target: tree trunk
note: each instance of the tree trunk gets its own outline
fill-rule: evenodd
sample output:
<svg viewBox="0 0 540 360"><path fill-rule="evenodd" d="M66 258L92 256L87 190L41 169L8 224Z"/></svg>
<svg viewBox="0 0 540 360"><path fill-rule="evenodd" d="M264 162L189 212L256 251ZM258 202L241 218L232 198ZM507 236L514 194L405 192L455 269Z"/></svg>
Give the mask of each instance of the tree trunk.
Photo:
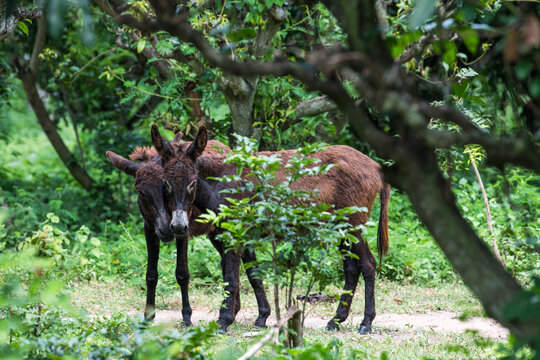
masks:
<svg viewBox="0 0 540 360"><path fill-rule="evenodd" d="M258 81L258 76L250 79L238 76L232 76L225 76L221 88L231 112L231 132L244 136L249 137L253 136L253 103Z"/></svg>
<svg viewBox="0 0 540 360"><path fill-rule="evenodd" d="M253 126L253 105L259 77L257 76L242 76L227 74L224 79L221 85L221 89L229 106L231 114L231 131L240 135L248 137L256 136ZM286 18L287 14L286 8L282 8L278 6L275 6L266 13L267 22L264 28L260 30L251 48L251 52L255 59L260 60L272 45L273 38L283 22ZM237 16L236 10L231 8L229 15L232 25L240 27L244 25L236 24ZM233 140L230 144L234 144Z"/></svg>
<svg viewBox="0 0 540 360"><path fill-rule="evenodd" d="M27 71L22 77L23 86L28 100L34 111L40 125L60 158L75 180L87 191L91 189L95 182L83 168L79 164L74 156L67 147L59 134L55 125L51 120L47 111L37 91L35 81L35 76L31 71Z"/></svg>
<svg viewBox="0 0 540 360"><path fill-rule="evenodd" d="M303 346L303 325L302 320L303 314L301 310L297 310L292 317L288 322L288 326L289 330L287 333L288 343L289 347L294 348ZM296 306L293 307L296 308Z"/></svg>

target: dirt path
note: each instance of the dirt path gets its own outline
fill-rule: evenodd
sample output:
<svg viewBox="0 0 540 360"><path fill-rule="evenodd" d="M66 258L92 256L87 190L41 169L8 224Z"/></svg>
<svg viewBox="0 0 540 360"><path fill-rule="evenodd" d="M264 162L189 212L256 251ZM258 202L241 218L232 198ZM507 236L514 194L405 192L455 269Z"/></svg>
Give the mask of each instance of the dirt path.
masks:
<svg viewBox="0 0 540 360"><path fill-rule="evenodd" d="M377 315L374 324L374 336L390 336L400 338L424 331L433 331L437 333L462 333L468 330L477 331L479 335L501 341L507 337L509 331L491 319L474 317L464 321L459 320L457 314L451 312L439 311L427 314L393 314L389 313ZM192 321L194 325L218 319L218 312L200 308L193 310ZM155 323L167 323L180 321L182 316L180 311L166 310L157 310ZM256 316L256 309L242 309L238 315L236 321L248 325L254 324ZM325 319L312 315L306 318L305 324L306 328L324 329L329 319ZM362 319L359 315L345 322L345 327L351 330L359 325ZM275 319L271 316L266 324L271 325L275 324Z"/></svg>

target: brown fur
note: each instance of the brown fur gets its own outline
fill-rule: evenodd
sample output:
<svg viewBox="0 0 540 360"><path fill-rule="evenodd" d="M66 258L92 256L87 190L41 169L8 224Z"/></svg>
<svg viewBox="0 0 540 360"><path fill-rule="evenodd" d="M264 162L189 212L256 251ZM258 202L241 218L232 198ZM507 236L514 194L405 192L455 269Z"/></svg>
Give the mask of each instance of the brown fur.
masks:
<svg viewBox="0 0 540 360"><path fill-rule="evenodd" d="M292 185L294 189L319 190L318 201L327 203L339 208L354 206L367 208L368 212L360 212L350 215L349 220L353 226L367 223L376 195L380 194L381 208L379 218L378 245L380 257L388 251L388 216L389 186L384 182L380 166L365 155L347 146L335 145L310 155L321 160L317 165L335 164L326 174L304 177ZM164 176L172 185L181 202L175 201L171 209L188 209L190 204L185 202L193 198L194 204L200 209L219 211L219 205L225 202L224 196L219 192L224 186L230 187L236 184L224 185L208 179L236 173L236 165L224 163L225 154L213 155L205 154L199 156L206 144L206 130L202 128L193 144L187 148L177 149L173 157L169 156L164 166ZM353 293L357 285L359 274L363 275L365 282L365 299L366 303L364 317L359 332L364 333L371 331L371 324L375 316L374 285L376 263L367 243L361 237L361 230L354 234L360 239L358 243L351 245L350 251L359 258L344 257L345 287L335 318L328 323L328 329L337 329L337 322L342 322L347 318L352 298L349 292ZM233 294L238 293L237 265L238 261L232 255L230 264L225 266L231 270L225 274L226 290L230 295L225 301L221 309L219 322L224 331L235 320L232 311L235 307ZM284 164L296 153L294 149L275 152L260 152L255 155L279 155ZM182 195L197 177L196 197L187 197ZM168 146L161 138L154 142L159 153L169 154ZM286 173L279 173L278 178L285 180ZM239 198L249 194L239 194ZM346 250L342 243L341 250Z"/></svg>
<svg viewBox="0 0 540 360"><path fill-rule="evenodd" d="M154 147L141 146L137 146L129 156L129 158L133 161L146 161L150 160L156 156L158 156L158 154Z"/></svg>
<svg viewBox="0 0 540 360"><path fill-rule="evenodd" d="M141 162L141 166L137 171L135 175L135 188L140 191L154 187L163 179L163 169L161 159L157 151L154 146L150 147L144 146L137 146L129 156L131 160ZM210 224L197 222L197 220L201 213L198 209L194 207L189 220L189 237L203 235L207 234L215 228ZM231 152L230 148L226 145L216 140L210 140L203 154L209 156L216 156L221 154ZM184 142L180 142L180 139L175 139L171 144L176 151L186 150L191 145L192 141ZM142 206L141 213L153 216L155 210L148 206Z"/></svg>
<svg viewBox="0 0 540 360"><path fill-rule="evenodd" d="M321 161L316 166L331 164L336 165L325 174L314 176L305 176L292 185L293 189L313 190L317 189L319 193L317 201L333 205L337 208L341 208L355 206L368 208L368 212L361 212L353 215L351 221L352 225L365 224L368 220L377 194L381 194L381 208L378 235L378 246L379 258L387 254L389 245L388 226L388 213L387 206L389 199L390 189L388 185L384 183L381 167L370 158L354 149L343 145L326 146L325 151L316 152L313 156ZM205 154L197 159L197 168L200 176L204 178L217 177L234 173L236 168L234 164L223 163L228 154ZM291 156L295 156L296 150L285 150L274 152L259 152L254 155L270 156L278 153L283 163L287 163ZM166 169L174 169L174 163L190 161L184 158L179 157L166 165ZM286 174L282 172L277 174L281 181L285 179ZM175 178L182 176L175 173ZM244 170L244 176L249 171Z"/></svg>

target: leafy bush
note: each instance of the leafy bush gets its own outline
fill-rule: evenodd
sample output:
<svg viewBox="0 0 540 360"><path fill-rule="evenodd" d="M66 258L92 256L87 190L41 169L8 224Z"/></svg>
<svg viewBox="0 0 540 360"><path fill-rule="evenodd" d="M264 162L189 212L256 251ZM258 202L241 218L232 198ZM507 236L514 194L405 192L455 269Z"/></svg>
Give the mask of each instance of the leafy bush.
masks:
<svg viewBox="0 0 540 360"><path fill-rule="evenodd" d="M351 207L337 209L330 205L315 201L318 194L318 189L296 189L298 181L308 176L324 175L334 164L319 164L320 160L312 155L317 151L325 151L321 144L308 145L299 149L284 162L278 153L269 156L254 155L257 141L236 135L238 146L226 157L225 162L236 164L236 174L216 179L230 185L221 192L232 195L226 198L229 203L220 205L218 214L211 211L202 218L225 230L217 236L228 246L240 252L248 249L262 255L255 265L258 275L267 279L273 284L275 312L278 322L280 321L279 288L285 288L287 301L285 306L289 310L296 302L292 292L298 284L297 277L305 274L308 281L304 305L314 284L318 283L322 289L329 281L326 275L333 272L339 261L339 255L357 258L355 254L347 250L359 240L351 233L365 227L361 225L353 227L347 221L349 215L362 211L367 212L366 208ZM290 345L297 346L302 340L289 338Z"/></svg>

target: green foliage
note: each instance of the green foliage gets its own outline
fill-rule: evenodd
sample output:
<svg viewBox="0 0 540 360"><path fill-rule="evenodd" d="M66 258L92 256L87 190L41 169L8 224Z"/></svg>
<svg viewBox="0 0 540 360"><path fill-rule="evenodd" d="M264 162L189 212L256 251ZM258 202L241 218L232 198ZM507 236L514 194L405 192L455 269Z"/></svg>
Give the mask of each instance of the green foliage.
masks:
<svg viewBox="0 0 540 360"><path fill-rule="evenodd" d="M508 304L505 310L505 317L510 320L524 321L533 324L538 324L540 321L540 278L536 277L534 280L533 286L529 289L522 291L518 299ZM540 333L531 332L522 339L518 341L515 337L511 339L515 348L519 350L520 348L530 346L536 350L538 356L538 350L540 347Z"/></svg>
<svg viewBox="0 0 540 360"><path fill-rule="evenodd" d="M384 278L399 282L409 282L421 284L435 284L448 281L453 281L456 277L451 265L433 240L416 215L410 203L398 190L394 189L391 197L389 209L389 223L390 245L388 256L384 257L380 273ZM369 226L368 238L375 242L376 232ZM379 212L376 207L374 213Z"/></svg>
<svg viewBox="0 0 540 360"><path fill-rule="evenodd" d="M297 183L306 177L325 174L333 165L316 165L321 161L313 156L314 152L325 150L320 144L308 145L299 149L285 163L278 154L267 156L254 156L256 142L250 139L237 136L238 147L226 157L225 162L236 164L236 174L217 179L233 186L221 191L228 194L228 205L220 204L219 215L211 212L202 216L205 220L227 230L219 235L226 245L238 250L251 249L262 255L262 260L257 263L257 267L271 283L280 286L288 286L289 300L286 307L292 306L291 299L295 281L300 271L307 274L309 292L314 283L319 283L322 289L329 281L326 269L333 268L338 264L339 244L344 243L346 248L359 240L351 233L364 227L351 228L347 221L348 216L359 211L368 211L356 207L337 209L323 203L316 203L317 189L299 189ZM345 250L341 255L356 256Z"/></svg>
<svg viewBox="0 0 540 360"><path fill-rule="evenodd" d="M107 319L89 319L70 308L63 284L78 281L121 280L138 289L144 286L145 243L131 178L115 170L103 156L108 149L126 156L133 147L148 143L147 123L165 121L188 134L198 123L185 90L188 83L199 96L202 109L211 119L213 137L226 142L231 126L231 112L221 90L222 72L209 65L194 47L162 32L134 36L81 0L45 2L51 35L42 54L37 85L56 126L79 164L84 156L86 168L100 187L87 193L76 184L60 161L29 110L17 73L16 59L25 62L31 54L37 22L24 19L10 38L0 42L0 158L0 358L126 358L218 355L206 343L215 338L207 328L195 333L147 329L136 320L116 315ZM519 43L519 31L526 31L526 23L512 2L493 1L459 2L448 18L442 18L436 9L445 2L396 0L387 6L389 26L385 41L392 55L396 58L423 36L435 35L437 40L420 49L404 66L422 79L418 90L423 97L455 105L478 126L498 135L536 128L524 104L539 98L538 47ZM503 173L483 166L484 152L480 147L454 147L439 151L439 160L464 215L487 244L495 237L508 271L530 290L510 315L517 317L538 313L536 307L539 270L539 176L516 168L506 168ZM334 143L348 143L374 158L371 149L337 127L324 114L297 119L296 107L317 95L290 78L262 77L257 82L252 117L263 149L293 148L319 138L323 129ZM383 262L380 276L390 281L415 283L424 286L457 281L455 272L417 217L406 196L394 188L390 205L390 252ZM289 257L297 250L306 251L298 268L302 273L315 263L320 286L337 282L342 273L334 243L319 251L301 250L304 245L318 243L310 229L321 227L319 215L329 211L324 206L286 212L280 210L286 196L303 196L282 188L280 207L236 200L235 207L247 209L229 226L240 235L253 230L240 224L280 226L275 233L289 237L276 248L283 266L294 266ZM267 24L268 11L283 0L216 1L211 8L198 6L203 2L190 2L189 15L194 27L204 31L213 45L229 52L234 59L253 59L252 42ZM326 7L320 3L308 7L291 2L288 16L261 58L266 61L276 57L304 61L306 49L346 46L346 36ZM189 241L189 259L193 284L217 284L221 279L219 256L208 240L200 238ZM294 358L367 357L369 350L340 351L339 341L331 346L313 343L292 353L278 348L266 358ZM178 290L174 276L176 250L170 245L162 245L158 293L175 294ZM486 188L494 224L494 233L488 232L480 190L469 165L468 148L479 166ZM145 48L154 49L171 67L170 77L162 78L151 65L159 58L140 60ZM516 343L501 347L495 355L530 359L535 354ZM305 238L294 235L296 230L271 221L279 216L288 221L302 221ZM272 263L269 244L246 243L261 249L262 268ZM270 159L265 169L260 160L247 158L245 167L261 166L263 172L279 165L278 159ZM460 131L459 127L432 118L431 129ZM163 99L148 115L136 117L152 97ZM151 11L147 1L130 1L138 16ZM374 244L376 227L367 225L366 236ZM301 288L311 285L308 277L296 277ZM516 58L509 63L496 60L503 53ZM390 117L381 113L380 128L384 130ZM179 50L188 61L170 58ZM117 39L128 45L130 51L115 45ZM257 238L268 238L268 233L258 232ZM235 357L246 349L237 345ZM434 83L443 93L434 94ZM82 151L77 147L76 128ZM258 220L258 210L267 215ZM32 1L22 2L30 8Z"/></svg>
<svg viewBox="0 0 540 360"><path fill-rule="evenodd" d="M489 232L485 218L484 204L478 183L475 178L469 179L462 177L457 184L457 190L458 202L472 224L479 232L482 237L489 241L494 236L499 246L503 260L506 264L508 271L525 283L530 283L533 278L540 275L538 271L540 263L537 251L540 229L537 220L540 201L537 191L539 180L537 175L516 169L510 169L506 174L487 173L488 177L493 179L486 187L486 192L489 200L494 226L494 234Z"/></svg>

